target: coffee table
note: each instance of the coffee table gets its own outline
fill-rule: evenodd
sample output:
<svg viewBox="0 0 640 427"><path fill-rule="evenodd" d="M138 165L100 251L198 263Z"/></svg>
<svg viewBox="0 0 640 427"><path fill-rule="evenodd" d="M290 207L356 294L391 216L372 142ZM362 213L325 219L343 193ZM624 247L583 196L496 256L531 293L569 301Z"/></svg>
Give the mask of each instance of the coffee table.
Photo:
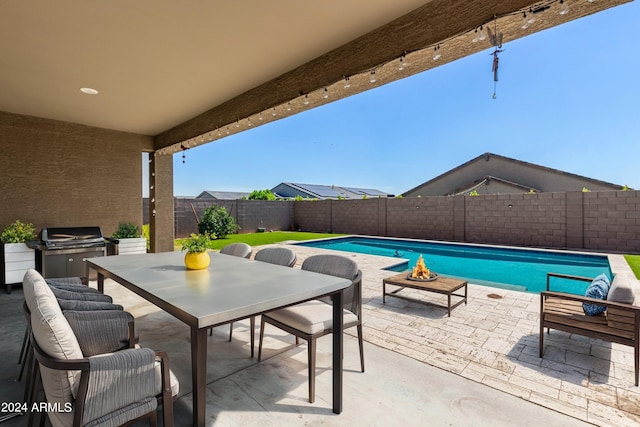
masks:
<svg viewBox="0 0 640 427"><path fill-rule="evenodd" d="M406 272L383 279L383 305L386 301L386 296L392 296L410 301L424 304L442 306L440 305L397 294L405 288L409 288L447 295L448 301L447 307L449 318L451 315L451 309L456 307L464 302L465 306L467 303L467 281L439 276L438 278L432 281L419 281L411 280L407 278L408 273ZM452 295L463 298L461 300L452 305L451 300ZM386 288L387 284L400 287L388 293ZM454 292L464 287L464 294L456 294Z"/></svg>

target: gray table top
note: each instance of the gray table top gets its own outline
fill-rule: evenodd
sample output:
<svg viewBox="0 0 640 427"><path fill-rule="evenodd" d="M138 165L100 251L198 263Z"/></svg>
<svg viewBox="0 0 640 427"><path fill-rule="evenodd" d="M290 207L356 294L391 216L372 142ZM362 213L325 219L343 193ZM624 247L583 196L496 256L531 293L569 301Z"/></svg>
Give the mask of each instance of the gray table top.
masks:
<svg viewBox="0 0 640 427"><path fill-rule="evenodd" d="M210 251L211 264L206 270L187 270L184 264L184 253L178 252L161 253L124 255L92 258L86 259L89 266L111 278L191 326L202 328L248 317L291 304L311 299L343 289L350 285L350 281L342 278L226 255Z"/></svg>

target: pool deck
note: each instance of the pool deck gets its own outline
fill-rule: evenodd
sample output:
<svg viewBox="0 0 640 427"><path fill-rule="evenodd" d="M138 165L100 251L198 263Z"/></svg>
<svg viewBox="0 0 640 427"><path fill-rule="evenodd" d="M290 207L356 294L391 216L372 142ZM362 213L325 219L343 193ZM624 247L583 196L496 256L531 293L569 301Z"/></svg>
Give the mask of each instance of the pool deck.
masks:
<svg viewBox="0 0 640 427"><path fill-rule="evenodd" d="M554 331L545 339L545 357L538 358L539 295L469 284L468 304L455 308L449 318L445 308L390 298L382 305L382 279L397 273L383 269L399 259L282 244L297 252L297 268L309 255L331 252L354 259L363 273L363 312L366 373L359 373L355 330L347 330L345 340L345 411L339 416L330 415L330 338L318 341L317 400L313 405L306 402L306 345L292 346L292 339L270 327L265 333L265 359L260 363L243 355L248 354L248 321L236 322L233 343L227 343L228 326L216 328L209 342L207 414L213 426L253 425L257 426L342 425L416 425L453 426L568 425L636 426L640 424L640 388L633 385L633 348ZM104 290L136 317L136 327L143 345L169 351L173 369L180 380L180 399L174 404L177 426L190 425L190 398L188 329L175 319L113 282L108 280ZM1 351L13 361L19 348L24 326L5 322L2 327L6 343L10 336L16 344ZM5 401L22 392L22 384L7 380L0 383L0 394ZM416 299L444 303L447 296L407 289L403 291ZM19 287L5 302L19 319ZM610 259L612 271L629 269L623 256L612 255ZM2 374L8 378L15 377L18 366L12 362ZM7 427L24 425L24 420L16 418L6 422Z"/></svg>
<svg viewBox="0 0 640 427"><path fill-rule="evenodd" d="M368 342L553 410L596 425L635 426L640 425L640 387L635 387L633 381L633 348L552 330L545 340L545 353L542 359L538 357L540 295L469 284L468 304L456 307L448 318L446 309L390 298L382 305L382 279L398 273L384 270L385 266L397 263L397 259L361 254L330 251L353 258L363 272L363 306L364 338ZM404 291L413 298L446 303L446 296L432 294L409 289ZM609 255L612 272L630 271L622 255ZM319 251L311 248L290 246L298 255L298 265L306 257Z"/></svg>

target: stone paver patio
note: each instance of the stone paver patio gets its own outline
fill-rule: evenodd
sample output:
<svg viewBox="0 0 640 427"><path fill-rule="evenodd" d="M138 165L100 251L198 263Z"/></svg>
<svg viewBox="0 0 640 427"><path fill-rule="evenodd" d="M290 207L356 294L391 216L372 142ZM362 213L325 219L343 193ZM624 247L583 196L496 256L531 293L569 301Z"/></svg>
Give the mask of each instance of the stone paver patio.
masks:
<svg viewBox="0 0 640 427"><path fill-rule="evenodd" d="M354 253L334 252L355 259L363 273L363 305L364 339L371 343L508 393L548 408L597 425L636 426L640 423L640 388L633 385L633 348L553 330L546 338L544 358L538 358L539 321L540 299L539 295L469 284L469 304L456 307L448 318L446 308L418 304L395 298L387 298L386 304L382 305L382 278L397 274L382 268L397 263L396 259ZM446 296L405 289L403 293L412 297L446 305ZM318 253L318 249L299 246L290 246L298 256L297 266L309 255ZM622 256L610 256L613 271L629 268Z"/></svg>

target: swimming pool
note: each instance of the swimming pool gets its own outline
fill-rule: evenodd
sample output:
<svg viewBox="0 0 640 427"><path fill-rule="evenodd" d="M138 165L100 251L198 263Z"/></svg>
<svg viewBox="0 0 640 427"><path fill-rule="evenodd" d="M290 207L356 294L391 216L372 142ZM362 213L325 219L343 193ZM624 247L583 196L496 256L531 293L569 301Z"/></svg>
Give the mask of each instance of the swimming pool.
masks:
<svg viewBox="0 0 640 427"><path fill-rule="evenodd" d="M603 255L587 254L571 252L497 247L489 246L400 239L357 237L348 237L302 242L297 245L407 259L409 261L400 261L389 270L405 272L415 265L419 255L423 255L427 267L441 275L466 279L471 283L500 288L537 293L546 289L546 273L551 272L591 277L604 273L611 279L612 275L607 257ZM584 294L589 283L554 278L551 283L552 290L577 294Z"/></svg>

